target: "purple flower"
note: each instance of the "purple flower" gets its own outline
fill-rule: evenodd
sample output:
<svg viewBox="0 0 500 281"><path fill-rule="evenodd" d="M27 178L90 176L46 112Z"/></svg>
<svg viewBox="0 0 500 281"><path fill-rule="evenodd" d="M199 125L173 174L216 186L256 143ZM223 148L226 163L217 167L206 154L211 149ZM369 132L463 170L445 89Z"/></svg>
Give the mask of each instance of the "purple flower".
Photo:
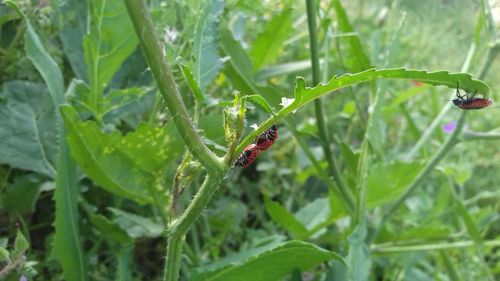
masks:
<svg viewBox="0 0 500 281"><path fill-rule="evenodd" d="M457 123L458 122L452 121L448 123L442 125L442 128L445 133L451 133L455 130Z"/></svg>
<svg viewBox="0 0 500 281"><path fill-rule="evenodd" d="M20 281L28 281L28 278L26 276L22 275L19 280Z"/></svg>

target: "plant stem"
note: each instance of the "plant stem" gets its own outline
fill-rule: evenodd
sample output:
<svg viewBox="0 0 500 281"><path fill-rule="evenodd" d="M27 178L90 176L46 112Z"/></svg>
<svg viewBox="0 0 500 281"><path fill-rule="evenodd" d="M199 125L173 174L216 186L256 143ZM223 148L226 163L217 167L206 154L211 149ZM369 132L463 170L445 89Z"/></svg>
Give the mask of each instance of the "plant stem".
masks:
<svg viewBox="0 0 500 281"><path fill-rule="evenodd" d="M485 140L499 140L500 138L500 133L492 132L478 132L466 131L463 133L462 140L462 141L466 141Z"/></svg>
<svg viewBox="0 0 500 281"><path fill-rule="evenodd" d="M221 159L214 154L202 141L183 103L169 65L164 57L162 49L156 37L148 8L144 0L124 0L140 42L146 60L168 109L183 140L189 150L204 166L208 173L203 184L185 211L170 229L168 237L166 262L164 276L165 281L177 281L181 264L182 251L186 233L209 202L227 170Z"/></svg>
<svg viewBox="0 0 500 281"><path fill-rule="evenodd" d="M322 145L325 156L330 168L333 178L336 183L345 202L347 203L349 209L353 210L354 202L351 194L342 179L338 165L333 157L333 153L330 147L330 140L325 121L322 103L320 99L316 99L314 102L315 108L315 112L319 135L322 141ZM316 9L314 0L306 0L310 48L312 72L312 79L314 87L320 83L319 54L318 40L316 28Z"/></svg>
<svg viewBox="0 0 500 281"><path fill-rule="evenodd" d="M179 275L180 263L182 255L182 250L186 234L190 227L199 216L204 208L209 202L222 180L222 177L214 177L209 174L206 177L201 187L188 207L171 229L168 238L167 254L163 281L177 281Z"/></svg>
<svg viewBox="0 0 500 281"><path fill-rule="evenodd" d="M185 144L190 151L202 164L210 173L220 174L224 169L222 162L202 141L193 124L183 103L169 65L166 60L161 46L156 37L153 25L147 5L144 0L124 0L128 11L139 39L144 56L153 75L163 98L178 130Z"/></svg>
<svg viewBox="0 0 500 281"><path fill-rule="evenodd" d="M334 192L336 196L342 197L342 195L332 182L329 177L329 176L316 159L313 153L310 148L300 135L296 128L296 124L294 122L285 120L284 122L287 127L295 138L303 150L306 156L311 162L313 166L317 171L319 176L324 180L330 190ZM343 203L345 208L350 215L354 215L353 206L348 205L347 202L342 200L341 202ZM315 233L312 230L311 233Z"/></svg>

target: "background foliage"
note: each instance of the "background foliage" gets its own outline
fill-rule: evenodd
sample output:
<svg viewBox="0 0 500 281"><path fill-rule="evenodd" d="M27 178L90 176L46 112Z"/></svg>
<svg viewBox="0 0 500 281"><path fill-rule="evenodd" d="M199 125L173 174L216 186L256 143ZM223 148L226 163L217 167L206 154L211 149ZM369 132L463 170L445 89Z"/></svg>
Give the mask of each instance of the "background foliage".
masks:
<svg viewBox="0 0 500 281"><path fill-rule="evenodd" d="M236 147L237 155L249 138L238 145L229 143L254 132L251 124L260 124L294 99L298 109L278 122L280 139L247 168L230 170L211 202L187 233L180 270L181 280L370 280L495 280L500 277L499 236L499 121L496 106L466 114L451 105L456 79L468 92L478 89L497 100L500 43L496 29L500 16L495 1L407 1L316 1L320 80L330 84L312 89L311 60L305 1L208 0L204 1L150 1L151 14L183 100L206 145L219 156ZM120 1L93 0L20 1L0 3L0 278L39 280L161 280L168 226L182 213L203 182L204 168L185 149L173 117L165 107L141 50L125 5ZM419 69L443 73L392 71L420 81L390 80L351 85L326 96L329 91L352 78L340 75L360 72L374 67ZM246 104L245 128L241 137L237 132L238 120L229 123L234 104ZM352 206L337 190L343 184L356 202L366 202L365 206ZM301 105L322 94L321 119L312 105ZM489 85L447 72L469 72ZM316 123L324 118L328 135L323 136ZM367 187L360 201L358 186ZM382 74L368 70L363 76Z"/></svg>

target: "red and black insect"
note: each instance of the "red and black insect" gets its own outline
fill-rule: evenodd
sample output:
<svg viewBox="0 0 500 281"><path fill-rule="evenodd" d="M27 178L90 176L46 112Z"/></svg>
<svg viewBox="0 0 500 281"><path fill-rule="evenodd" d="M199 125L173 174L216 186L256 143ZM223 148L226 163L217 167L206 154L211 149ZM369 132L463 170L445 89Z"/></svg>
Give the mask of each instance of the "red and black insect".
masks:
<svg viewBox="0 0 500 281"><path fill-rule="evenodd" d="M275 124L270 127L270 128L266 130L258 136L255 140L255 142L259 149L263 151L267 150L275 141L278 137L278 129L276 125Z"/></svg>
<svg viewBox="0 0 500 281"><path fill-rule="evenodd" d="M236 160L234 163L234 166L238 166L244 168L251 164L257 157L260 153L261 150L259 148L256 144L251 144L247 146Z"/></svg>
<svg viewBox="0 0 500 281"><path fill-rule="evenodd" d="M457 83L457 87L456 94L457 98L451 101L455 104L454 105L462 109L467 110L474 110L481 109L490 105L493 103L491 99L485 98L479 98L475 97L477 93L477 89L470 97L469 95L471 94L466 92L464 95L461 95L459 90L458 81Z"/></svg>

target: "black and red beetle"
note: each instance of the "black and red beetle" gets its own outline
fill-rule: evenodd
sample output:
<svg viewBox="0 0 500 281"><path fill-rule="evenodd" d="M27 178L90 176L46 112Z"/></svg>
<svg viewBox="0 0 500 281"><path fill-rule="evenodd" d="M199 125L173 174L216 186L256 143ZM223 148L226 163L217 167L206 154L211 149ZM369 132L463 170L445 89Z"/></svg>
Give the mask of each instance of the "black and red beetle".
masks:
<svg viewBox="0 0 500 281"><path fill-rule="evenodd" d="M267 150L275 141L278 137L278 129L277 127L274 123L270 128L266 130L258 136L255 140L255 142L259 149L263 151Z"/></svg>
<svg viewBox="0 0 500 281"><path fill-rule="evenodd" d="M260 153L260 149L259 148L256 144L251 144L247 146L239 156L234 163L234 166L241 167L245 168L246 167L252 163L257 157Z"/></svg>
<svg viewBox="0 0 500 281"><path fill-rule="evenodd" d="M479 98L475 97L477 93L477 89L470 97L470 93L467 93L463 95L460 95L459 86L457 81L457 85L456 94L457 98L453 100L452 101L454 105L462 109L467 110L474 110L481 109L488 106L492 105L492 100L487 98Z"/></svg>

